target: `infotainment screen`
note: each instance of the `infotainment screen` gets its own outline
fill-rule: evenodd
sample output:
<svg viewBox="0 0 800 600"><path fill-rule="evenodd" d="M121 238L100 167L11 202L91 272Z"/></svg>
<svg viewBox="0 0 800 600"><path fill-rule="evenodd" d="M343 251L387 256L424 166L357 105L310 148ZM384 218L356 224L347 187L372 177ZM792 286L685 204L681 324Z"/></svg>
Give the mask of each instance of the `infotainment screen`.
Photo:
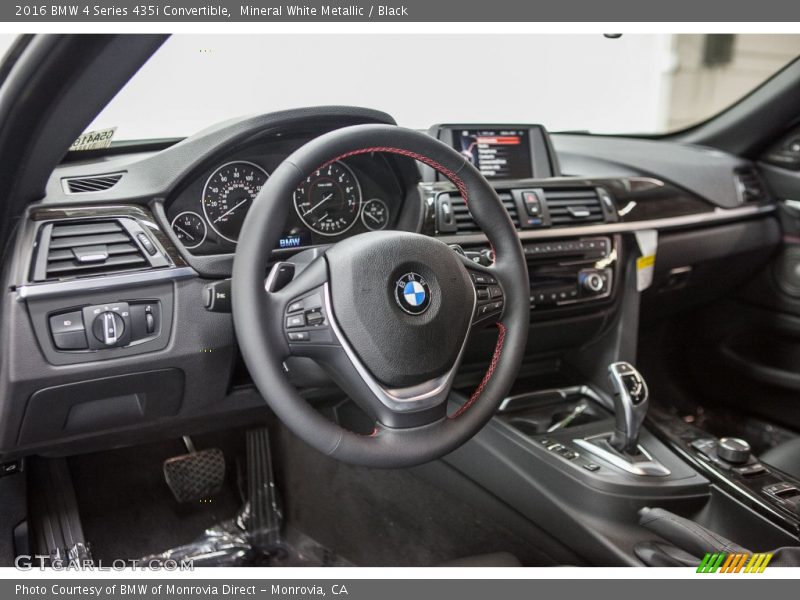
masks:
<svg viewBox="0 0 800 600"><path fill-rule="evenodd" d="M457 147L487 179L523 179L533 177L531 147L528 129L462 129L455 132Z"/></svg>

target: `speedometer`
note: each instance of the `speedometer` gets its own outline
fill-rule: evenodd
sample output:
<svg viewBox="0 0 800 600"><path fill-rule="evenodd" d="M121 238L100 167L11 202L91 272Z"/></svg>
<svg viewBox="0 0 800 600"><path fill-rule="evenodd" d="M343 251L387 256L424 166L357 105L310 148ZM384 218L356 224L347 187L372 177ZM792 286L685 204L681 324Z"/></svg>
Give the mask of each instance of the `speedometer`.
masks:
<svg viewBox="0 0 800 600"><path fill-rule="evenodd" d="M297 213L302 221L313 231L324 236L334 236L344 233L354 225L359 217L361 206L361 189L358 181L349 167L337 161L315 171L300 184L294 193L294 202Z"/></svg>
<svg viewBox="0 0 800 600"><path fill-rule="evenodd" d="M219 236L228 241L236 242L247 212L250 206L269 176L266 171L254 163L243 161L236 161L222 165L211 174L203 188L202 203L205 216L210 226Z"/></svg>

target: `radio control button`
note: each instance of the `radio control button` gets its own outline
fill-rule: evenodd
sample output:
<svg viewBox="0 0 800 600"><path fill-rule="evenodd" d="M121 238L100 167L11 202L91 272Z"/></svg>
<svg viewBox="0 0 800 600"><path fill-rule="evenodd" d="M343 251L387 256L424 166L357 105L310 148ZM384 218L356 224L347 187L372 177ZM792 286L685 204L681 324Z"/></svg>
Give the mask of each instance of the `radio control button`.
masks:
<svg viewBox="0 0 800 600"><path fill-rule="evenodd" d="M589 291L593 293L597 293L603 290L605 283L603 277L598 273L590 273L585 276L583 282L583 286Z"/></svg>

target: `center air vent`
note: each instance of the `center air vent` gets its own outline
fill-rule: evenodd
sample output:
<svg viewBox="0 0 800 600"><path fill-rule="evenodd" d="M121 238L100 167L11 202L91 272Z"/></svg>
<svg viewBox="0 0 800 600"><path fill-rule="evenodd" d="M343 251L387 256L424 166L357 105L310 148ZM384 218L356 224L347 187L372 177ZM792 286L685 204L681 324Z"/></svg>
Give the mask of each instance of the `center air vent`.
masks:
<svg viewBox="0 0 800 600"><path fill-rule="evenodd" d="M153 243L149 235L132 219L105 219L101 220L74 220L50 223L43 226L39 238L33 277L34 281L113 273L150 268L170 264Z"/></svg>
<svg viewBox="0 0 800 600"><path fill-rule="evenodd" d="M64 178L62 181L66 193L71 194L77 194L99 192L107 190L116 185L122 179L122 173L116 173L112 174L92 176Z"/></svg>
<svg viewBox="0 0 800 600"><path fill-rule="evenodd" d="M768 199L768 194L764 183L758 171L752 167L747 167L738 169L734 172L734 178L737 192L741 204L755 202L760 202Z"/></svg>
<svg viewBox="0 0 800 600"><path fill-rule="evenodd" d="M474 220L468 209L467 205L461 196L455 195L443 194L438 197L440 226L439 230L443 232L447 230L454 233L460 234L479 233L481 230ZM518 229L520 225L516 205L511 194L507 193L498 193L499 197L510 216L514 226ZM443 219L448 219L455 227L445 228L441 227ZM449 204L449 208L443 205ZM452 213L452 218L448 213Z"/></svg>
<svg viewBox="0 0 800 600"><path fill-rule="evenodd" d="M550 223L553 227L573 225L596 222L603 222L605 219L600 199L596 190L592 188L558 189L545 189L543 190L546 207L549 213Z"/></svg>

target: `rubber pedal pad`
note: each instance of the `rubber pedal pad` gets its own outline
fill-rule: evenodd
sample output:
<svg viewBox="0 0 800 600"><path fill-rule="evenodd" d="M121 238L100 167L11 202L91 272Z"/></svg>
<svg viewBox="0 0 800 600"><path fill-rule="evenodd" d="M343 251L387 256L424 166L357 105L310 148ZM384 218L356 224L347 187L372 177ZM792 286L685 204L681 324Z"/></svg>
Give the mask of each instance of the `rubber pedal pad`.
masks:
<svg viewBox="0 0 800 600"><path fill-rule="evenodd" d="M205 500L215 495L223 485L226 471L226 466L223 452L216 447L166 459L163 464L163 472L165 480L178 503L185 503Z"/></svg>

